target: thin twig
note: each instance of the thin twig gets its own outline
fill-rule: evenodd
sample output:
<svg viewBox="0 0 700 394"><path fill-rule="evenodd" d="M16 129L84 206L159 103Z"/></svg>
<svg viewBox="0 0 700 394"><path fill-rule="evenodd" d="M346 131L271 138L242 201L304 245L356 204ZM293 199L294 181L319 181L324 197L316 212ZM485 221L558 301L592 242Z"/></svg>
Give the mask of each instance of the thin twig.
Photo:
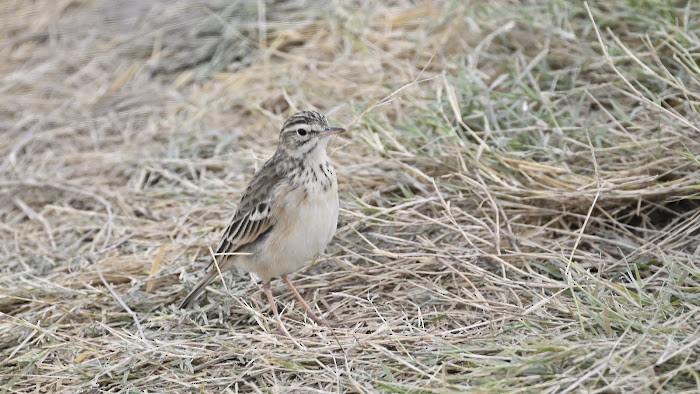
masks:
<svg viewBox="0 0 700 394"><path fill-rule="evenodd" d="M106 280L101 271L98 264L93 261L89 256L85 258L94 266L97 273L99 277L105 286L109 291L113 297L117 302L131 317L134 321L138 332L140 336L143 340L147 340L143 330L136 313L132 311L119 295Z"/></svg>

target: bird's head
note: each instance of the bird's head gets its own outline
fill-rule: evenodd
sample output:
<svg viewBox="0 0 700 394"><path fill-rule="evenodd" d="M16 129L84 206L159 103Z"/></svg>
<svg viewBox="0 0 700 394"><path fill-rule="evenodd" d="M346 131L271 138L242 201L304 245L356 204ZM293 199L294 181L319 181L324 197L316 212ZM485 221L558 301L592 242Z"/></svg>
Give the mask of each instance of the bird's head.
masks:
<svg viewBox="0 0 700 394"><path fill-rule="evenodd" d="M310 154L324 153L330 136L336 135L345 131L343 128L330 126L326 117L314 111L303 111L295 114L285 121L280 133L280 141L278 150L282 150L290 156L301 159Z"/></svg>

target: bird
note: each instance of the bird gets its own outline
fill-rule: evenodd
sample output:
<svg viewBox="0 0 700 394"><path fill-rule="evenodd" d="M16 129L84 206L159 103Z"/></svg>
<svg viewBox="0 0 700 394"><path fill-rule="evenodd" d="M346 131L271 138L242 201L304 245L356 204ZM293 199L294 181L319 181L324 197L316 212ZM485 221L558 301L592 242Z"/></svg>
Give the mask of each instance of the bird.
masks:
<svg viewBox="0 0 700 394"><path fill-rule="evenodd" d="M331 325L324 319L317 317L290 281L288 275L300 269L324 251L336 232L339 209L338 187L336 173L327 153L327 147L331 137L344 132L344 128L331 126L326 117L315 111L303 111L294 114L285 121L280 131L278 147L275 152L253 176L244 191L231 221L224 231L205 274L180 304L180 309L189 307L196 298L219 273L238 269L255 274L262 282L262 288L272 309L279 331L284 333L276 304L270 286L271 279L280 277L302 306L309 318L318 324Z"/></svg>

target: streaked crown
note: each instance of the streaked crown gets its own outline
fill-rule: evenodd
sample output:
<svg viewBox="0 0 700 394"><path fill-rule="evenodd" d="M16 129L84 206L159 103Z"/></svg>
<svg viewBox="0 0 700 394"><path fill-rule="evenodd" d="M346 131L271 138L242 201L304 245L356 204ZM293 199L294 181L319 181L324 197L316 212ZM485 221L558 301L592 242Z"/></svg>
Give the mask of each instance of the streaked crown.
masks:
<svg viewBox="0 0 700 394"><path fill-rule="evenodd" d="M313 130L306 130L309 131L321 131L331 126L326 118L326 117L314 111L303 111L295 114L288 119L281 128L281 135L287 131L295 131L302 127Z"/></svg>
<svg viewBox="0 0 700 394"><path fill-rule="evenodd" d="M318 155L319 158L326 157L325 149L330 137L344 131L342 127L331 127L326 117L314 111L304 111L295 114L286 121L281 129L280 140L277 151L281 154L295 158L305 158L309 157L314 158Z"/></svg>

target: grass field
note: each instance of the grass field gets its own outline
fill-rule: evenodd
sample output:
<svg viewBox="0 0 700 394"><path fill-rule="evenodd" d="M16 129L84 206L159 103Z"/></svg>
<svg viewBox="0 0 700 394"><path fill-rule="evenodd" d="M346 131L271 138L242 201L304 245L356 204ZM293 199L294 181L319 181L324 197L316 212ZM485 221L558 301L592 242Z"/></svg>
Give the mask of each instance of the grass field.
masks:
<svg viewBox="0 0 700 394"><path fill-rule="evenodd" d="M321 1L6 0L0 8L0 392L441 392L674 392L700 392L700 35L700 1L645 0L584 2L551 1ZM322 259L291 277L312 307L339 327L320 327L302 317L301 308L279 280L272 285L291 339L278 335L259 284L243 273L214 282L195 308L179 311L175 306L194 285L252 173L273 153L282 121L294 111L315 108L351 131L334 142L331 150L341 189L341 216L337 234Z"/></svg>

